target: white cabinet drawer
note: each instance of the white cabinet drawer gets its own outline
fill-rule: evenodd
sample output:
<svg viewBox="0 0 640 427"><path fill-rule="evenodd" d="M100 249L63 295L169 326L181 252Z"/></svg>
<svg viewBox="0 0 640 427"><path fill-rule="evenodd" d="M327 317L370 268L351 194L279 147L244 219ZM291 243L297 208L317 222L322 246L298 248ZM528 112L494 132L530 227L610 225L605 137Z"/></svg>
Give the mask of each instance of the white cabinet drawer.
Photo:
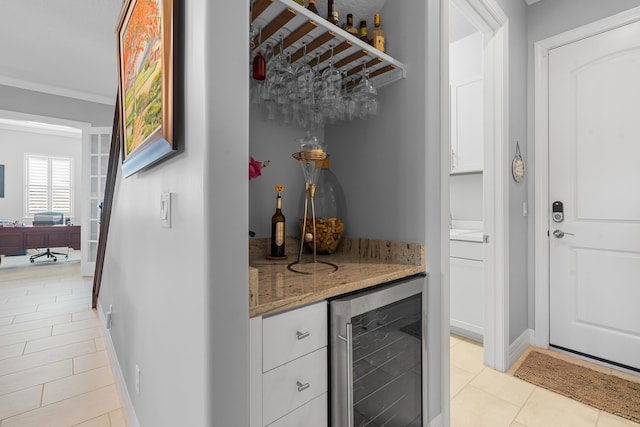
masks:
<svg viewBox="0 0 640 427"><path fill-rule="evenodd" d="M292 412L270 424L268 427L328 427L328 396L326 392L320 396L305 404Z"/></svg>
<svg viewBox="0 0 640 427"><path fill-rule="evenodd" d="M268 372L263 375L263 424L267 425L295 409L328 391L328 376L326 347L292 361Z"/></svg>
<svg viewBox="0 0 640 427"><path fill-rule="evenodd" d="M470 242L464 241L450 240L450 256L453 257L470 259L482 261L483 259L483 244L479 242Z"/></svg>
<svg viewBox="0 0 640 427"><path fill-rule="evenodd" d="M328 333L326 300L311 305L268 317L263 318L263 372L266 372L289 361L314 351L327 345Z"/></svg>

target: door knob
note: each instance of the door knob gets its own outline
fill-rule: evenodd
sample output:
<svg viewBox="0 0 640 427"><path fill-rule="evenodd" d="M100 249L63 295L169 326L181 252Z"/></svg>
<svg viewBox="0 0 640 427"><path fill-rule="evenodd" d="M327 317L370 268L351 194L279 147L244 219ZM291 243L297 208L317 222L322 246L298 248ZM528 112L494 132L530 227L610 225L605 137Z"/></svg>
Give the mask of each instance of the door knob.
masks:
<svg viewBox="0 0 640 427"><path fill-rule="evenodd" d="M562 238L566 235L576 235L573 233L565 232L561 230L557 229L555 231L554 229L553 235L557 238Z"/></svg>

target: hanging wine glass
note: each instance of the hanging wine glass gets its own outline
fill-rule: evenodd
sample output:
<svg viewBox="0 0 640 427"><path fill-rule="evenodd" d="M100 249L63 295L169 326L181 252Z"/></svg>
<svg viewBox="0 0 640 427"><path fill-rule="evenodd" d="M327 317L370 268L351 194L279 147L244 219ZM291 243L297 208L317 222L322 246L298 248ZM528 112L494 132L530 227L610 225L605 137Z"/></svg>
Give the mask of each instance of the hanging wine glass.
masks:
<svg viewBox="0 0 640 427"><path fill-rule="evenodd" d="M323 82L322 76L320 72L320 54L318 54L316 58L316 70L315 75L316 77L313 84L313 97L308 105L309 123L309 128L313 130L321 128L324 124L324 118L321 105L320 100L322 94Z"/></svg>
<svg viewBox="0 0 640 427"><path fill-rule="evenodd" d="M310 97L313 97L314 84L316 77L316 73L312 67L308 64L307 57L307 47L305 43L303 46L303 59L301 63L295 70L296 94L296 99L303 100Z"/></svg>
<svg viewBox="0 0 640 427"><path fill-rule="evenodd" d="M346 81L347 77L347 69L343 68L342 72L342 76L340 96L339 102L337 110L337 118L340 120L345 120L347 117L348 106L350 101L350 97L347 93Z"/></svg>
<svg viewBox="0 0 640 427"><path fill-rule="evenodd" d="M351 121L355 119L358 115L358 103L354 96L353 91L355 84L349 85L349 81L345 85L345 119Z"/></svg>
<svg viewBox="0 0 640 427"><path fill-rule="evenodd" d="M366 65L363 61L362 72L362 76L360 81L353 92L355 99L358 103L360 112L359 116L363 119L367 119L376 114L378 110L377 91L375 87L371 83L369 79L369 72L366 68Z"/></svg>
<svg viewBox="0 0 640 427"><path fill-rule="evenodd" d="M280 34L280 50L277 56L268 62L266 79L268 83L270 95L270 98L281 104L286 102L286 96L289 82L293 77L293 71L291 66L285 55L284 50L283 38Z"/></svg>
<svg viewBox="0 0 640 427"><path fill-rule="evenodd" d="M322 72L322 94L320 99L325 116L335 120L335 111L338 106L340 97L342 77L340 71L333 66L333 46L330 44L330 57L329 66Z"/></svg>

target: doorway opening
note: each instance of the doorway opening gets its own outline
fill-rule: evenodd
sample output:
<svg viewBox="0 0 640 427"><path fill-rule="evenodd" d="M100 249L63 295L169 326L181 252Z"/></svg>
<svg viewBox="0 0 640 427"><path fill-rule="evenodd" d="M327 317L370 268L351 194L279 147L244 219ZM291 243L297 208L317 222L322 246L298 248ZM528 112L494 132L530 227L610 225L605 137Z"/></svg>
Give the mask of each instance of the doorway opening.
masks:
<svg viewBox="0 0 640 427"><path fill-rule="evenodd" d="M62 212L68 219L68 225L80 226L81 232L80 244L81 250L69 252L66 260L80 261L83 276L93 276L93 267L89 261L92 234L87 220L96 216L94 204L90 199L90 194L99 193L101 182L96 182L96 177L100 177L103 166L97 160L101 153L90 154L101 146L96 142L95 133L103 128L92 128L90 123L75 121L52 117L0 110L0 126L17 135L35 135L40 137L24 137L24 143L16 142L17 146L6 146L5 159L11 158L10 170L12 183L11 196L3 199L3 211L5 216L0 220L9 220L18 224L31 224L31 217L25 213L26 202L23 185L25 164L24 155L31 154L70 158L71 163L70 176L70 210ZM4 267L31 266L29 255L16 254L19 256L7 258ZM105 128L104 132L108 132L110 137L111 128ZM51 206L47 206L46 210L52 210Z"/></svg>
<svg viewBox="0 0 640 427"><path fill-rule="evenodd" d="M483 282L481 293L483 298L482 309L482 335L485 365L501 371L506 371L510 365L509 348L509 299L507 282L508 278L508 173L502 165L508 164L508 93L507 89L508 73L508 21L506 15L494 0L450 0L451 9L456 9L477 31L482 40L482 71L481 82L466 86L467 93L477 92L481 87L482 99L482 117L480 121L483 142L481 167L482 173L475 172L481 179L482 197L481 239L482 243L482 272ZM457 168L464 164L463 157L457 154ZM450 164L442 166L446 171L450 171Z"/></svg>

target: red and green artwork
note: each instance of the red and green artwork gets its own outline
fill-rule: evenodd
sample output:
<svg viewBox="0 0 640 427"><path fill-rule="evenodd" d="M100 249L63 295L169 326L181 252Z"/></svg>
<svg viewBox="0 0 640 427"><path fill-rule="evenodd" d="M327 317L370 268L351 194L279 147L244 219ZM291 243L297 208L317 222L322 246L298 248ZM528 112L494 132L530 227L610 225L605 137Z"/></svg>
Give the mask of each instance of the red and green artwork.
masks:
<svg viewBox="0 0 640 427"><path fill-rule="evenodd" d="M124 145L125 157L132 153L137 148L151 135L162 126L162 20L160 4L161 0L137 0L127 23L121 40L122 46L122 73L124 96Z"/></svg>

